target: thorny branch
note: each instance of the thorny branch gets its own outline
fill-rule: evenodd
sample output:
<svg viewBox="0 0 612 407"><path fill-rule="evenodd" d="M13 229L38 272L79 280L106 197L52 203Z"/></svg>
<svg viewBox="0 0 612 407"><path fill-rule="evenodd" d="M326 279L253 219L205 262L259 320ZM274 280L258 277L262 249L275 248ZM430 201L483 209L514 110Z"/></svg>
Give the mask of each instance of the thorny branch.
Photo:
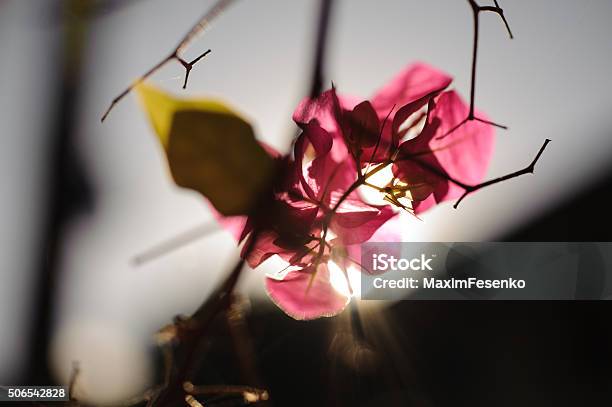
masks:
<svg viewBox="0 0 612 407"><path fill-rule="evenodd" d="M197 355L202 345L202 339L207 335L214 318L221 313L227 311L231 304L233 291L242 272L245 260L243 255L216 291L201 305L191 317L179 319L174 322L176 345L175 350L180 352L178 360L171 360L173 365L163 386L151 390L148 405L171 405L187 403L194 406L201 405L194 396L216 392L242 394L245 400L250 396L254 402L268 399L268 394L263 390L247 387L233 386L217 388L194 386L190 381L198 360ZM113 100L109 108L102 118L104 120L112 108L139 83L151 75L171 60L176 60L183 65L186 71L183 87L186 86L189 74L194 65L211 51L209 50L190 62L185 61L180 55L196 35L205 29L213 18L219 15L233 0L220 0L181 40L176 48L164 59L137 80ZM321 0L320 12L310 96L315 98L320 92L322 87L325 50L327 42L327 35L333 0ZM468 116L459 124L452 131L469 121L474 120L500 127L505 127L476 117L474 113L475 83L480 12L493 12L499 15L505 24L511 39L512 34L502 10L496 0L494 6L479 6L474 0L468 0L474 15L474 38L470 108ZM415 157L402 158L413 160L426 169L442 177L464 189L464 193L456 203L455 208L469 194L485 187L525 174L533 172L539 159L550 140L547 139L531 163L521 170L475 185L469 185L455 179ZM357 180L342 196L329 213L334 213L342 202L362 184L381 190L381 188L366 182L370 177L394 162L391 158L370 169L368 165L365 175L360 173ZM256 227L246 245L244 252L247 256L253 247L259 233ZM322 241L319 247L324 247L326 242ZM163 247L161 253L168 248Z"/></svg>
<svg viewBox="0 0 612 407"><path fill-rule="evenodd" d="M263 401L268 400L269 396L267 391L265 390L248 386L234 386L230 385L212 386L196 386L189 382L184 384L184 388L186 392L192 395L217 395L221 394L228 395L235 395L242 396L246 402L255 402L261 400Z"/></svg>
<svg viewBox="0 0 612 407"><path fill-rule="evenodd" d="M325 53L328 36L328 31L329 23L332 11L333 1L322 0L321 3L319 15L317 38L315 52L314 64L312 78L311 82L310 97L313 98L317 96L321 93L324 79L323 71L325 64Z"/></svg>
<svg viewBox="0 0 612 407"><path fill-rule="evenodd" d="M530 164L526 167L518 171L513 172L504 176L500 177L475 185L470 186L466 185L461 186L466 190L463 194L454 205L453 207L457 208L459 204L467 195L485 187L496 184L503 181L523 175L529 173L534 174L535 166L543 152L551 140L550 139L546 139L538 152Z"/></svg>
<svg viewBox="0 0 612 407"><path fill-rule="evenodd" d="M319 17L313 69L310 89L309 94L312 99L322 92L323 82L323 68L325 65L325 50L327 42L329 22L332 11L333 1L322 1ZM181 246L207 234L211 231L211 227L207 225L201 227L195 228L160 244L145 252L134 257L133 263L139 265L165 254ZM206 55L210 50L188 64L181 62L186 70L186 74L183 88L185 88L187 83L188 77L193 65ZM204 29L196 25L183 39L181 43L187 42L197 34L199 29ZM152 73L147 73L136 82L121 95L118 96L119 100L145 78ZM109 109L110 110L118 100L114 100ZM180 43L175 52L180 51ZM102 119L103 121L108 113L108 111ZM154 67L154 69L159 69L159 67Z"/></svg>
<svg viewBox="0 0 612 407"><path fill-rule="evenodd" d="M139 84L159 70L169 62L175 60L184 67L186 72L184 82L182 87L185 89L188 81L189 75L195 64L210 53L210 48L191 61L186 61L181 55L191 43L195 37L201 33L209 27L213 20L217 18L234 0L218 0L198 21L180 41L176 47L167 56L138 78L116 97L112 101L110 105L101 118L102 123L106 119L112 109L120 101L128 94Z"/></svg>
<svg viewBox="0 0 612 407"><path fill-rule="evenodd" d="M503 22L511 39L514 37L503 11L497 0L494 1L495 6L480 6L475 0L468 0L474 15L474 37L471 79L470 106L468 116L439 138L443 138L449 135L469 121L474 120L505 129L508 127L475 116L474 110L475 102L475 89L479 34L479 22L480 12L493 12L499 15ZM333 2L323 1L319 15L318 30L310 92L310 98L314 97L321 92L323 81L322 69L325 55L324 50L328 33L329 19L331 14ZM189 231L165 242L135 257L132 261L138 265L165 254L208 233L208 229L202 232L200 227ZM174 57L174 53L179 52L202 30L212 17L218 15L227 4L223 5L221 0L217 5L202 18L183 38L169 59L162 61L162 65ZM189 63L179 60L186 70L185 80L183 86L185 88L191 70L194 64L208 54L209 50ZM109 109L135 86L162 66L158 65L148 72L114 100ZM468 186L458 181L449 179L447 174L441 174L450 181L462 187L467 191L475 186ZM383 188L365 182L362 184L383 192ZM220 7L222 8L214 14L213 10ZM429 169L435 172L440 172L435 169ZM369 171L369 164L365 171ZM455 209L459 202L454 205ZM377 145L373 155L376 153Z"/></svg>
<svg viewBox="0 0 612 407"><path fill-rule="evenodd" d="M487 6L479 6L475 0L468 0L468 2L472 8L474 29L471 76L470 97L470 107L469 114L465 121L472 120L483 121L483 122L497 126L505 129L505 126L500 125L477 118L474 113L475 105L476 66L477 66L478 47L479 39L479 30L480 12L487 11L497 13L502 19L507 29L510 38L513 39L513 35L508 24L503 11L499 6L497 1L495 0L495 7Z"/></svg>
<svg viewBox="0 0 612 407"><path fill-rule="evenodd" d="M551 140L546 138L538 152L530 164L520 170L474 185L467 184L452 177L443 171L418 158L422 154L417 154L410 156L405 156L398 160L387 160L382 162L365 174L357 179L345 192L331 209L330 213L334 213L345 199L359 187L363 185L374 189L384 193L386 188L371 184L366 180L389 165L402 160L410 160L433 174L438 176L464 189L464 192L452 207L456 209L461 202L470 194L481 189L525 174L534 173L536 165L547 146Z"/></svg>
<svg viewBox="0 0 612 407"><path fill-rule="evenodd" d="M257 239L259 232L256 227L252 232L251 238L247 241L243 250L245 255L241 257L230 273L215 292L189 318L176 320L174 326L176 330L177 348L180 352L179 357L168 378L167 382L163 387L153 391L149 404L162 406L178 404L186 402L191 405L198 405L199 403L189 389L205 389L196 387L191 384L191 378L198 360L197 355L202 345L202 340L208 332L210 327L216 316L225 311L230 307L232 299L232 293L239 279L245 263L244 259L252 249ZM327 34L333 0L321 0L320 14L316 45L315 62L313 69L313 82L311 86L311 95L319 95L323 81L324 58L327 40ZM268 396L266 392L258 389L251 389L246 392L246 388L242 388L244 398L250 402L267 400ZM204 28L200 23L186 35L177 48L177 53L182 49L181 44L189 42L193 37ZM228 1L221 1L217 4L228 3Z"/></svg>
<svg viewBox="0 0 612 407"><path fill-rule="evenodd" d="M471 73L470 96L470 103L469 114L463 121L447 132L445 136L451 133L469 121L478 121L504 129L508 127L491 121L489 121L475 116L475 101L476 79L476 71L478 52L480 12L492 12L498 14L504 23L509 35L510 39L513 39L514 37L503 11L496 0L494 0L495 6L481 6L474 0L467 0L472 10L473 16L473 25L474 29L473 36L473 47Z"/></svg>
<svg viewBox="0 0 612 407"><path fill-rule="evenodd" d="M522 169L478 184L472 185L467 184L450 176L446 173L426 162L419 159L417 155L402 157L402 159L397 161L405 160L409 160L420 166L424 169L464 189L464 192L453 206L456 209L460 203L462 201L470 194L485 187L493 185L516 177L530 173L534 173L535 167L545 149L551 140L546 138L538 152L530 164Z"/></svg>
<svg viewBox="0 0 612 407"><path fill-rule="evenodd" d="M479 33L479 21L481 12L493 12L500 16L507 30L510 40L514 37L504 13L497 0L494 1L495 6L481 6L474 0L467 0L473 12L474 30L470 91L470 103L468 116L439 138L444 138L455 131L469 121L473 120L504 129L508 127L475 116L475 97L476 71L478 51ZM489 186L526 174L534 172L536 164L550 141L550 139L546 139L533 160L528 166L522 169L488 181L474 185L469 185L453 178L445 173L423 161L419 160L416 156L402 158L413 161L425 169L443 178L464 189L464 192L453 206L456 209L461 202L470 194L485 187ZM376 186L370 185L369 186L376 188Z"/></svg>

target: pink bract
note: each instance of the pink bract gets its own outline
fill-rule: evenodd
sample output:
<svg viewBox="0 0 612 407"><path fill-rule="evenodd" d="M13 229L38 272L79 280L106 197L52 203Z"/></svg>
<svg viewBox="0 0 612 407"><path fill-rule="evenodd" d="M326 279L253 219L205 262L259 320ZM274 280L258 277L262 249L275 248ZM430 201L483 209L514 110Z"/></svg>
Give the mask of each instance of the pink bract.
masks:
<svg viewBox="0 0 612 407"><path fill-rule="evenodd" d="M423 130L419 136L403 143L400 147L398 158L393 168L396 175L400 178L425 180L432 186L433 192L424 199L415 202L414 210L418 214L444 201L458 197L464 192L461 188L439 175L444 174L466 184L476 184L482 181L486 173L494 148L494 131L492 126L478 121L468 121L462 124L469 112L469 107L454 90L442 94L436 101L429 113L429 117ZM486 114L477 111L477 116L486 119Z"/></svg>
<svg viewBox="0 0 612 407"><path fill-rule="evenodd" d="M282 281L270 278L266 278L266 289L271 299L288 315L299 320L308 320L336 315L342 311L349 302L349 298L339 293L331 286L328 267L324 262L318 266L316 274L312 268L308 268L301 271L293 271L287 274Z"/></svg>
<svg viewBox="0 0 612 407"><path fill-rule="evenodd" d="M343 310L349 299L335 290L330 284L330 273L327 263L333 259L341 268L360 261L360 244L367 241L401 241L403 232L396 222L399 211L391 205L372 205L363 201L354 183L363 181L362 172L377 165L392 165L395 181L408 191L414 213L420 213L443 201L459 196L464 191L447 179L451 178L467 184L475 184L483 180L493 149L493 127L478 121L466 121L470 109L455 91L445 91L452 81L450 76L423 63L417 63L404 69L368 101L337 94L334 87L315 98L301 101L292 116L302 132L295 142L292 154L282 156L266 145L267 152L277 159L284 175L252 216L231 218L218 217L221 223L239 242L244 241L243 256L251 267L256 267L271 256L280 256L294 269L281 279L266 278L266 288L273 301L289 315L297 319L309 319L335 315ZM407 126L417 130L418 119L425 123L418 135L411 139L407 137ZM391 194L396 184L376 187L384 194ZM477 117L485 119L485 115L478 111Z"/></svg>

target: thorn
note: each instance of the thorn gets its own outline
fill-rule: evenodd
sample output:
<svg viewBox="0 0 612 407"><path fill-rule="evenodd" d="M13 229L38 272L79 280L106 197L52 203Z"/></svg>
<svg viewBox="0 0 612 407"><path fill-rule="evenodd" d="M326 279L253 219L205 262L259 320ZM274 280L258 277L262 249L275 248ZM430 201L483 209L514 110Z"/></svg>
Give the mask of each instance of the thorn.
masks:
<svg viewBox="0 0 612 407"><path fill-rule="evenodd" d="M181 65L185 68L186 72L184 82L182 88L182 89L186 89L188 81L189 76L195 64L211 52L211 50L209 49L203 53L199 56L190 62L185 61L184 59L176 55L173 57L178 60Z"/></svg>
<svg viewBox="0 0 612 407"><path fill-rule="evenodd" d="M487 124L500 128L504 130L508 130L508 127L504 125L500 124L487 120L476 117L470 120L473 120L478 121Z"/></svg>
<svg viewBox="0 0 612 407"><path fill-rule="evenodd" d="M135 82L126 89L117 97L113 101L109 107L104 113L101 118L101 122L103 122L117 103L133 90L136 85L143 81L156 72L163 66L171 60L176 59L187 69L186 64L192 66L211 51L209 49L190 63L185 62L178 56L180 52L184 51L194 38L199 33L206 29L214 19L218 17L233 0L218 0L196 23L180 41L176 48L173 49L169 56L163 59L138 78ZM185 89L187 82L186 77L183 87Z"/></svg>
<svg viewBox="0 0 612 407"><path fill-rule="evenodd" d="M194 65L207 55L213 51L210 49L209 49L196 58L189 63L192 67Z"/></svg>
<svg viewBox="0 0 612 407"><path fill-rule="evenodd" d="M503 9L500 7L497 0L494 0L495 6L500 10L499 13L499 14L501 18L504 23L510 38L510 39L514 39L514 36L511 30L508 22L506 18L505 17Z"/></svg>
<svg viewBox="0 0 612 407"><path fill-rule="evenodd" d="M453 206L456 209L461 202L467 195L480 189L489 186L529 173L533 174L535 170L535 165L539 160L545 149L551 140L546 138L532 162L524 168L520 170L511 173L485 182L471 186L467 185L460 186L465 190L464 192ZM453 181L449 179L449 181Z"/></svg>
<svg viewBox="0 0 612 407"><path fill-rule="evenodd" d="M186 66L186 72L182 89L186 89L189 76L190 72L191 72L192 66L188 66L187 68Z"/></svg>

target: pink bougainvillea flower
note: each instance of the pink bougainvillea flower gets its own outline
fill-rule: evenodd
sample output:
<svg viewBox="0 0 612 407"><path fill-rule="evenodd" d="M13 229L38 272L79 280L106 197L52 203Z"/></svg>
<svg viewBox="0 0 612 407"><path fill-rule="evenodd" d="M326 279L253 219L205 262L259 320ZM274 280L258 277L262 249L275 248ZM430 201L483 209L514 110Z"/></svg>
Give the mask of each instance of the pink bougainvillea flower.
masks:
<svg viewBox="0 0 612 407"><path fill-rule="evenodd" d="M396 176L407 184L416 186L413 207L415 213L420 213L443 201L459 197L464 190L449 180L447 176L466 184L477 184L483 180L492 155L494 143L494 132L492 126L478 121L468 121L462 124L468 115L469 107L455 91L449 91L443 93L432 105L424 128L419 136L403 143L400 147L393 169ZM477 111L477 116L486 119L486 114Z"/></svg>
<svg viewBox="0 0 612 407"><path fill-rule="evenodd" d="M450 76L421 62L409 66L403 70L378 92L374 96L371 101L358 102L354 97L337 95L334 88L325 92L315 99L305 99L298 106L293 116L295 122L302 127L314 120L336 138L343 138L345 147L336 149L336 157L341 158L348 153L358 157L361 164L365 165L369 162L379 162L389 157L391 151L398 146L399 141L402 137L401 125L413 114L422 108L434 97L448 87L452 80Z"/></svg>
<svg viewBox="0 0 612 407"><path fill-rule="evenodd" d="M336 235L341 243L345 245L351 245L365 242L370 239L375 232L386 222L393 217L397 215L389 205L381 206L369 205L357 200L346 199L331 220L330 228Z"/></svg>
<svg viewBox="0 0 612 407"><path fill-rule="evenodd" d="M441 202L458 196L463 190L449 180L456 180L468 184L479 183L484 176L493 149L493 131L490 125L476 121L465 121L470 109L454 91L445 91L452 80L448 75L424 64L415 64L403 70L367 102L337 94L333 88L312 99L302 100L292 116L302 131L295 143L292 154L282 157L267 147L268 154L276 158L283 175L249 218L221 218L221 222L239 242L245 241L242 255L251 267L256 267L272 256L278 256L287 262L290 270L282 279L267 277L266 286L271 299L289 315L298 319L310 319L338 314L346 305L349 299L331 286L328 262L333 261L345 272L349 264L360 262L361 243L368 241L401 241L401 229L392 219L399 214L398 208L417 214ZM378 190L390 205L373 205L364 201L359 191L360 185ZM393 168L393 178L387 185L374 185L368 182L371 174L387 167ZM487 117L478 111L478 118ZM408 206L399 200L409 200Z"/></svg>
<svg viewBox="0 0 612 407"><path fill-rule="evenodd" d="M305 126L302 134L296 142L295 155L296 163L302 164L304 151L302 146L307 138L312 141L318 138L315 142L326 147L322 149L312 146L317 153L315 157L299 175L305 190L310 190L309 196L318 203L320 210L318 214L321 222L327 222L330 230L345 244L352 244L364 242L370 238L374 232L396 213L388 206L381 206L366 204L356 190L351 191L351 185L355 183L357 176L357 168L351 160L335 161L332 152L332 145L343 141L336 139L312 121Z"/></svg>
<svg viewBox="0 0 612 407"><path fill-rule="evenodd" d="M288 163L285 170L286 176L274 192L274 196L265 201L265 207L256 212L256 218L222 218L221 222L239 242L246 238L245 248L250 247L249 253L242 253L251 267L256 267L271 256L277 255L293 264L300 264L313 247L320 236L324 221L329 223L329 231L333 233L347 245L366 241L378 227L395 214L390 207L371 205L363 202L356 191L348 194L329 216L343 193L348 190L356 178L356 168L351 161L344 160L339 162L333 159L331 152L334 141L328 133L315 123L308 124L295 143L294 152L295 160ZM257 223L260 227L254 242L249 242L253 237L251 233Z"/></svg>
<svg viewBox="0 0 612 407"><path fill-rule="evenodd" d="M402 242L406 237L404 232L406 224L402 222L402 218L398 216L391 219L375 231L374 234L366 242ZM345 267L351 264L358 265L361 272L372 274L371 265L362 263L362 244L353 244L344 247L346 259L345 263ZM372 258L368 251L365 258ZM401 254L398 252L395 257L400 258ZM387 252L392 249L386 248Z"/></svg>
<svg viewBox="0 0 612 407"><path fill-rule="evenodd" d="M256 267L275 254L297 268L280 281L268 277L267 288L270 295L287 314L304 319L334 315L345 307L346 298L338 294L329 283L329 272L326 266L322 269L330 257L331 244L322 242L325 237L323 233L334 237L335 246L354 245L368 240L379 227L396 214L390 206L371 205L362 201L356 190L350 191L351 185L356 181L357 169L351 160L335 160L332 153L333 143L342 143L341 139L335 139L314 121L304 127L294 146L293 159L286 158L284 170L285 176L275 188L271 197L265 201L265 207L255 212L257 216L246 219L222 219L221 221L239 241L246 240L242 254L251 267ZM310 281L309 285L304 285L304 281Z"/></svg>
<svg viewBox="0 0 612 407"><path fill-rule="evenodd" d="M289 273L281 280L266 278L266 288L271 299L290 316L299 320L308 320L326 316L334 316L343 310L349 302L349 298L335 290L330 283L330 275L326 263L320 263L315 271L313 266L300 271L293 271Z"/></svg>

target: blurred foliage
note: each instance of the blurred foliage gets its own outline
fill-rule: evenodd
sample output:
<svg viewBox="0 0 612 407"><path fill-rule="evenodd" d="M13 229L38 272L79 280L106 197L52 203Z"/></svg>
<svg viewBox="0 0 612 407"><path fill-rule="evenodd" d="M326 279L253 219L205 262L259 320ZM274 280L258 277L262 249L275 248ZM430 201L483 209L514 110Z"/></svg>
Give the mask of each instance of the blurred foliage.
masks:
<svg viewBox="0 0 612 407"><path fill-rule="evenodd" d="M206 99L198 99L184 100L175 98L149 85L141 84L136 88L160 142L165 150L172 175L176 183L180 186L198 191L207 198L220 213L227 216L247 214L256 202L258 197L268 184L274 168L273 160L256 140L251 125L228 107L217 101Z"/></svg>

